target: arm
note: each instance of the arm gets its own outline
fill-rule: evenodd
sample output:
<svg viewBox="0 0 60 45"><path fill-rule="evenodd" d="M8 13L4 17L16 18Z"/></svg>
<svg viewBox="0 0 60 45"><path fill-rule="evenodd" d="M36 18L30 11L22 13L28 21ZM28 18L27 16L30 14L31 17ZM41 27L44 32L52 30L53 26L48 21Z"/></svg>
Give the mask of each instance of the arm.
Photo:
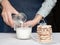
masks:
<svg viewBox="0 0 60 45"><path fill-rule="evenodd" d="M57 0L45 0L42 5L42 6L36 14L35 18L31 21L26 22L26 25L30 26L31 24L32 27L36 25L36 24L40 22L41 19L42 21L42 18L47 16L55 5L55 2L56 4Z"/></svg>
<svg viewBox="0 0 60 45"><path fill-rule="evenodd" d="M42 6L36 14L35 18L34 19L33 18L34 22L39 23L40 21L41 19L42 21L42 18L47 16L55 5L57 1L58 0L45 0L42 5Z"/></svg>
<svg viewBox="0 0 60 45"><path fill-rule="evenodd" d="M50 12L55 5L57 1L58 0L45 0L42 5L42 6L37 13L38 14L44 17L46 17Z"/></svg>

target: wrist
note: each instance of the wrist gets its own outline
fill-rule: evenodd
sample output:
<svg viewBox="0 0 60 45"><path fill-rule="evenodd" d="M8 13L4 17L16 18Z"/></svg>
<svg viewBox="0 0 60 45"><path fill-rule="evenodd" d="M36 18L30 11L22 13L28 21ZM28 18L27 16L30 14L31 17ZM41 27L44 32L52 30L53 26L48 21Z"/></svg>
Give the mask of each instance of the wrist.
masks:
<svg viewBox="0 0 60 45"><path fill-rule="evenodd" d="M7 0L2 0L1 4L4 8L8 3L9 5L9 1Z"/></svg>
<svg viewBox="0 0 60 45"><path fill-rule="evenodd" d="M41 21L43 17L39 14L36 14L35 18L32 20L38 24L40 21L40 19Z"/></svg>

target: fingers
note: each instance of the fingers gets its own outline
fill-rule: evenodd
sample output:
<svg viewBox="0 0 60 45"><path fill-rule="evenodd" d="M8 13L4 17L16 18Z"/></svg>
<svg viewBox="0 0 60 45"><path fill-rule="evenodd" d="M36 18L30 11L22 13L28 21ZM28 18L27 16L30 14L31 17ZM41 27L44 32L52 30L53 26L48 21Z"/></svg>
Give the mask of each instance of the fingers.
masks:
<svg viewBox="0 0 60 45"><path fill-rule="evenodd" d="M5 8L2 12L2 16L4 21L7 25L9 25L7 13L6 14Z"/></svg>
<svg viewBox="0 0 60 45"><path fill-rule="evenodd" d="M6 24L12 27L13 27L14 24L13 23L12 17L10 12L8 12L4 9L3 8L2 15L3 19Z"/></svg>
<svg viewBox="0 0 60 45"><path fill-rule="evenodd" d="M24 26L29 27L33 27L33 25L34 25L32 21L28 21L24 23Z"/></svg>
<svg viewBox="0 0 60 45"><path fill-rule="evenodd" d="M11 13L9 11L8 13L8 21L11 27L13 28L14 26L14 24Z"/></svg>
<svg viewBox="0 0 60 45"><path fill-rule="evenodd" d="M12 14L14 14L18 15L20 13L13 8L11 12L8 12L8 20L12 28L14 27L14 22L12 18Z"/></svg>
<svg viewBox="0 0 60 45"><path fill-rule="evenodd" d="M3 7L2 16L5 23L10 26L13 27L14 23L13 25L12 15L10 14L19 14L18 11L14 10L16 9L14 8L9 4L11 3L7 3L7 2L3 4L5 5L7 5Z"/></svg>
<svg viewBox="0 0 60 45"><path fill-rule="evenodd" d="M24 27L26 27L30 26L29 22L25 22L24 25Z"/></svg>
<svg viewBox="0 0 60 45"><path fill-rule="evenodd" d="M9 12L9 9L4 8L2 12L2 16L5 23L13 28L14 27L14 23L12 19L12 15L10 14L15 13L13 14L18 14L18 13L15 9L14 11L13 9L11 13L11 10Z"/></svg>

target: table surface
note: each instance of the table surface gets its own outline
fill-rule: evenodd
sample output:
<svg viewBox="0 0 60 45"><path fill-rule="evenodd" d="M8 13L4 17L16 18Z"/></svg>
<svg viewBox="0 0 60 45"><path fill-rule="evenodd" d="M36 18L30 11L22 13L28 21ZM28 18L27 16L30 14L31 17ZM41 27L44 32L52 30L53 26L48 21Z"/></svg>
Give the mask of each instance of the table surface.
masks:
<svg viewBox="0 0 60 45"><path fill-rule="evenodd" d="M53 42L51 43L44 44L40 43L36 40L37 36L36 37L37 34L36 33L32 33L32 37L31 35L32 38L28 40L22 40L16 39L16 34L14 33L0 33L0 45L60 45L60 33L53 33Z"/></svg>

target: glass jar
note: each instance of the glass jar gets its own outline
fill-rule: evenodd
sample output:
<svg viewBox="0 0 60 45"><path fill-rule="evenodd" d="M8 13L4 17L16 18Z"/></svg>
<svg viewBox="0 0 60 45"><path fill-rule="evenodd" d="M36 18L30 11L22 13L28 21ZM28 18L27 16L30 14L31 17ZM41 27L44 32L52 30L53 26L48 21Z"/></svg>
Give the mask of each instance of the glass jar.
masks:
<svg viewBox="0 0 60 45"><path fill-rule="evenodd" d="M25 21L26 23L27 17L24 13L20 13L19 15L13 15L14 27L15 32L16 30L16 37L19 39L30 39L31 35L32 27L31 26L25 27L27 26L24 26Z"/></svg>
<svg viewBox="0 0 60 45"><path fill-rule="evenodd" d="M44 26L40 25L37 27L37 28L38 40L43 43L47 42L45 43L51 42L52 38L52 30L51 25L42 25Z"/></svg>

